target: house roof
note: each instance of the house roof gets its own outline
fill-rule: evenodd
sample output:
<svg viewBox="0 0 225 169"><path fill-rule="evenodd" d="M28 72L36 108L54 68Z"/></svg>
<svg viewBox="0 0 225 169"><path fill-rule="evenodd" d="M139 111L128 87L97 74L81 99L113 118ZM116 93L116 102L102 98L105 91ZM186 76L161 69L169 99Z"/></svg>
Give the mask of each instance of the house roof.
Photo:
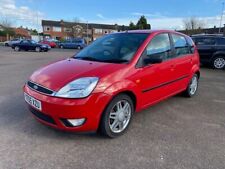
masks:
<svg viewBox="0 0 225 169"><path fill-rule="evenodd" d="M42 20L42 26L60 26L64 25L65 26L70 27L74 26L79 25L86 28L87 27L87 23L70 22L62 21L64 20L58 21L46 20ZM116 25L105 24L89 23L88 24L88 28L105 29L110 29L123 30L127 30L128 28L128 26L120 25L114 24Z"/></svg>

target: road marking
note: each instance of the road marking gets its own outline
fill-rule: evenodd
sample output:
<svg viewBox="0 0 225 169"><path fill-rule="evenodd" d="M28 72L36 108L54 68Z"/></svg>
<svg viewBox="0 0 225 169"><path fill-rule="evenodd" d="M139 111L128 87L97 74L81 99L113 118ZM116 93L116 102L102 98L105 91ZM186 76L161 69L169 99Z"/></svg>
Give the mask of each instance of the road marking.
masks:
<svg viewBox="0 0 225 169"><path fill-rule="evenodd" d="M225 100L212 100L217 103L221 103L224 104L225 102Z"/></svg>

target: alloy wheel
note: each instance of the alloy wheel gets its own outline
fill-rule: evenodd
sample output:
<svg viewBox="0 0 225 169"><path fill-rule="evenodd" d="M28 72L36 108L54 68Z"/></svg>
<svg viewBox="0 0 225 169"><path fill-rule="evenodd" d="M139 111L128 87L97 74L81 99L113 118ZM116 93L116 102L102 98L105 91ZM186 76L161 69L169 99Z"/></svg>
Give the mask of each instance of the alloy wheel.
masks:
<svg viewBox="0 0 225 169"><path fill-rule="evenodd" d="M217 69L223 69L225 66L225 58L221 57L219 57L215 59L214 62L214 67Z"/></svg>
<svg viewBox="0 0 225 169"><path fill-rule="evenodd" d="M121 100L116 103L111 110L109 116L109 126L111 131L115 133L120 133L125 130L129 123L131 118L131 113L132 111L131 106L129 102L125 100Z"/></svg>
<svg viewBox="0 0 225 169"><path fill-rule="evenodd" d="M189 91L190 89L190 94L193 95L196 93L198 86L198 77L197 76L193 76L193 77L190 84Z"/></svg>
<svg viewBox="0 0 225 169"><path fill-rule="evenodd" d="M36 47L35 51L38 52L42 51L41 50L40 47Z"/></svg>
<svg viewBox="0 0 225 169"><path fill-rule="evenodd" d="M20 49L17 45L15 48L15 51L19 51Z"/></svg>

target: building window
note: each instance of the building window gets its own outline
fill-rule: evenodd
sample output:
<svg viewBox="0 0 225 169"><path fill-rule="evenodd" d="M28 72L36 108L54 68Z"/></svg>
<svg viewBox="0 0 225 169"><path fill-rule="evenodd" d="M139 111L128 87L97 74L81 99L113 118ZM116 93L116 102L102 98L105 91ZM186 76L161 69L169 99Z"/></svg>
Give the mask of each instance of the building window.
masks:
<svg viewBox="0 0 225 169"><path fill-rule="evenodd" d="M44 31L50 31L50 26L44 26Z"/></svg>
<svg viewBox="0 0 225 169"><path fill-rule="evenodd" d="M72 32L72 28L64 28L64 32Z"/></svg>
<svg viewBox="0 0 225 169"><path fill-rule="evenodd" d="M111 33L113 33L117 32L117 30L111 30Z"/></svg>
<svg viewBox="0 0 225 169"><path fill-rule="evenodd" d="M102 29L95 29L94 33L95 32L97 34L102 34Z"/></svg>
<svg viewBox="0 0 225 169"><path fill-rule="evenodd" d="M55 32L61 32L61 27L55 27L54 25L53 30Z"/></svg>

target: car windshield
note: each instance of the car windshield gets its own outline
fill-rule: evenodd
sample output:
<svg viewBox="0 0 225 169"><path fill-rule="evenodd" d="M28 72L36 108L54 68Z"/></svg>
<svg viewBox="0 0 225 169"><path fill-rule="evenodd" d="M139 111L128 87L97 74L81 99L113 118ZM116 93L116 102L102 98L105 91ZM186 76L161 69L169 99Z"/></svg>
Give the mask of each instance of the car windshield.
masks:
<svg viewBox="0 0 225 169"><path fill-rule="evenodd" d="M98 39L78 53L78 54L74 56L75 59L88 60L101 62L118 63L128 63L133 57L136 52L140 46L148 36L150 34L144 33L115 33L117 34L112 34L106 35Z"/></svg>
<svg viewBox="0 0 225 169"><path fill-rule="evenodd" d="M32 40L30 40L30 43L34 44L38 43L36 41Z"/></svg>

